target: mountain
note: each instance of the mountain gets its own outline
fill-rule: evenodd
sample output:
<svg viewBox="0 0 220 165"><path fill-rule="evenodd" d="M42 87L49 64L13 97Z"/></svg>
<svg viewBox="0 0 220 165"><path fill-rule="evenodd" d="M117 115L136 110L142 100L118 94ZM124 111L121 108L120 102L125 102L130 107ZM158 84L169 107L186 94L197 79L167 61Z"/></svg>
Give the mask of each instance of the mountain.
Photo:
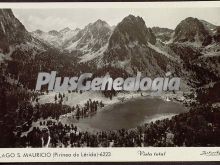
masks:
<svg viewBox="0 0 220 165"><path fill-rule="evenodd" d="M62 49L62 45L71 38L75 35L76 35L79 30L80 29L71 30L71 29L67 27L67 28L62 29L59 31L53 30L46 32L44 32L40 30L38 30L31 32L31 35L36 38L48 45L52 46L56 48Z"/></svg>
<svg viewBox="0 0 220 165"><path fill-rule="evenodd" d="M81 56L82 60L82 63L85 59L85 61L90 60L99 55L104 51L107 45L109 37L110 37L112 31L112 27L109 26L106 22L99 19L96 22L88 24L85 28L81 29L77 28L73 30L67 27L63 29L59 30L61 31L52 30L48 32L44 32L37 30L32 32L31 34L43 42L48 45L50 45L61 50L66 50L70 52L77 52L77 56Z"/></svg>
<svg viewBox="0 0 220 165"><path fill-rule="evenodd" d="M182 77L187 80L190 84L196 83L205 84L211 81L213 82L218 80L220 76L220 52L220 47L219 43L220 39L220 28L206 21L190 17L180 22L174 30L171 29L158 27L148 28L142 18L138 16L129 15L120 22L116 26L112 27L102 20L98 20L89 24L82 29L71 29L67 27L58 31L54 30L47 32L40 30L29 33L22 24L13 14L11 10L0 10L0 34L2 39L0 45L2 52L10 52L9 72L17 75L22 75L22 82L27 82L27 71L33 72L31 80L34 85L36 75L39 70L50 68L51 69L59 69L61 73L64 66L68 66L70 72L66 70L62 74L72 73L85 71L91 71L105 73L112 69L116 73L134 75L139 71L148 76L153 76L164 75L167 71L171 71L177 75ZM26 70L18 70L22 66L30 69ZM5 55L0 53L1 62ZM59 61L59 59L62 55L66 57ZM62 65L58 66L62 60ZM74 60L74 68L72 65Z"/></svg>
<svg viewBox="0 0 220 165"><path fill-rule="evenodd" d="M11 9L0 9L0 58L0 62L1 62L5 59L10 60L8 59L14 58L18 58L23 54L28 57L32 57L38 53L43 51L48 48L44 43L33 37L30 34L26 29L22 23L15 17Z"/></svg>
<svg viewBox="0 0 220 165"><path fill-rule="evenodd" d="M155 44L156 40L156 38L152 32L152 30L151 29L146 27L144 20L140 17L136 17L132 15L130 15L126 17L115 27L114 32L111 37L109 42L109 46L112 47L115 45L120 44L127 44L130 42L138 41L139 43L137 44L147 44L148 42L152 44ZM119 38L123 36L125 38ZM119 40L119 44L118 42ZM130 36L127 36L128 35Z"/></svg>
<svg viewBox="0 0 220 165"><path fill-rule="evenodd" d="M110 25L109 25L104 21L99 19L93 23L91 23L86 26L81 30L67 42L63 45L63 47L65 50L72 51L78 51L81 56L82 60L82 62L85 62L101 55L106 48L107 47L109 38L112 32L112 29Z"/></svg>
<svg viewBox="0 0 220 165"><path fill-rule="evenodd" d="M32 33L35 33L37 35L42 35L44 32L41 30L37 29L37 30Z"/></svg>
<svg viewBox="0 0 220 165"><path fill-rule="evenodd" d="M102 75L109 72L113 78L119 77L135 76L139 70L144 75L154 78L160 75L163 76L168 71L172 71L172 76L179 76L181 79L181 86L186 81L193 91L190 95L198 93L197 97L190 96L186 96L187 108L191 110L183 114L177 115L171 119L170 123L168 119L160 122L155 122L153 126L153 132L159 123L166 127L162 132L169 130L177 136L184 132L198 132L192 142L196 146L202 144L210 146L214 146L220 144L215 142L218 132L214 131L210 125L218 125L220 93L219 95L220 83L220 46L219 42L220 28L207 22L202 21L190 18L181 22L174 31L164 28L157 27L152 29L147 27L143 19L132 15L127 16L114 28L109 26L105 21L99 20L86 26L85 28L72 30L69 28L65 28L59 31L54 30L47 32L40 30L29 33L18 19L15 18L11 10L4 9L0 11L0 60L1 64L0 77L0 120L1 136L0 147L30 147L42 146L40 142L39 145L29 139L34 139L36 133L37 141L41 142L40 131L32 131L33 123L39 123L39 128L41 119L49 120L48 119L59 122L60 115L79 110L83 112L88 107L74 106L72 107L65 105L68 98L73 93L74 97L80 95L89 106L91 99L98 99L97 103L103 100L98 93L91 92L91 95L83 91L68 91L65 95L62 93L52 95L48 92L38 92L34 91L39 72L46 72L57 71L57 76L61 77L78 76L83 73L94 73L97 75ZM106 102L118 93L114 91L103 91L103 97ZM168 97L178 98L182 94L175 95L168 93ZM184 136L181 143L174 144L177 146L185 145L184 139L187 140ZM41 95L45 95L46 99L49 103L43 103ZM204 144L204 139L212 139L213 136L215 139ZM118 96L118 99L124 101L123 94ZM7 55L11 57L6 60L2 58ZM204 131L208 136L200 136ZM172 123L177 123L182 122L174 127ZM186 93L182 90L184 98ZM186 145L190 146L191 140ZM162 84L166 85L166 79ZM211 36L211 41L207 42L208 37L208 41ZM60 83L65 84L61 79ZM180 128L178 133L176 128ZM53 132L49 132L52 137ZM26 142L31 145L26 146ZM59 85L59 77L57 81ZM211 119L216 118L216 121Z"/></svg>
<svg viewBox="0 0 220 165"><path fill-rule="evenodd" d="M175 29L174 34L170 41L164 46L168 48L176 55L174 56L180 57L181 69L183 74L181 76L186 78L191 86L195 85L196 87L212 82L216 82L220 80L220 46L218 42L219 37L218 30L218 26L212 24L206 21L195 18L189 17L179 23Z"/></svg>
<svg viewBox="0 0 220 165"><path fill-rule="evenodd" d="M140 71L144 74L156 76L157 75L161 75L166 72L167 68L171 67L171 65L176 65L170 63L171 59L161 50L156 46L156 37L152 31L151 28L147 28L144 21L141 17L137 16L130 15L126 17L115 27L113 32L109 39L108 47L104 53L102 60L97 59L101 64L105 66L109 66L117 68L126 70L126 72L130 74L134 74Z"/></svg>
<svg viewBox="0 0 220 165"><path fill-rule="evenodd" d="M39 72L44 71L48 71L55 70L62 75L74 75L78 74L83 70L91 70L91 68L87 69L87 66L78 64L78 58L72 54L67 52L61 51L54 46L39 38L39 40L37 36L43 36L47 35L55 38L55 37L59 38L72 32L72 30L67 30L60 32L56 31L44 32L41 30L37 30L31 33L27 31L20 21L14 16L12 10L6 9L2 9L0 12L0 32L1 38L0 63L1 67L0 76L5 77L5 82L6 82L20 90L20 88L25 87L24 91L27 88L33 90L36 84L36 80Z"/></svg>
<svg viewBox="0 0 220 165"><path fill-rule="evenodd" d="M9 46L11 45L22 44L20 43L30 42L32 39L28 32L22 24L14 15L10 9L0 9L0 39L1 37L0 44L0 49L4 52L8 52L9 50Z"/></svg>
<svg viewBox="0 0 220 165"><path fill-rule="evenodd" d="M171 38L174 31L174 30L167 28L156 27L152 27L152 30L156 37L158 39L163 42L168 42Z"/></svg>
<svg viewBox="0 0 220 165"><path fill-rule="evenodd" d="M62 29L58 32L61 34L64 34L72 30L68 27L67 27Z"/></svg>
<svg viewBox="0 0 220 165"><path fill-rule="evenodd" d="M210 33L214 33L217 27L217 26L211 23L204 20L200 20L200 22L204 23L203 24Z"/></svg>
<svg viewBox="0 0 220 165"><path fill-rule="evenodd" d="M212 39L211 35L207 29L204 25L200 20L196 18L189 17L181 21L175 29L173 40L175 42L188 42L196 44L200 46L200 45L205 46L209 45L212 41Z"/></svg>
<svg viewBox="0 0 220 165"><path fill-rule="evenodd" d="M57 36L61 34L59 32L55 30L52 30L47 33L50 34L48 35Z"/></svg>
<svg viewBox="0 0 220 165"><path fill-rule="evenodd" d="M220 26L219 26L215 28L217 29L216 30L213 37L214 37L214 40L219 43L220 43Z"/></svg>

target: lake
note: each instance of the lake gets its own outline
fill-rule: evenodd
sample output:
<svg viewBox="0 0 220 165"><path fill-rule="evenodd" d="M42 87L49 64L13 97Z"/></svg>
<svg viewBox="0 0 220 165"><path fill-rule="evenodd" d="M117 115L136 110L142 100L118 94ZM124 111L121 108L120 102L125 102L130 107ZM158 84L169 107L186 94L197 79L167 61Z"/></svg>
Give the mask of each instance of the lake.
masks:
<svg viewBox="0 0 220 165"><path fill-rule="evenodd" d="M98 112L92 116L86 118L80 119L77 121L71 117L67 117L62 119L63 123L73 124L77 126L81 129L85 131L110 130L115 130L123 128L127 129L136 127L142 124L157 120L171 117L174 115L188 111L182 104L170 101L168 102L158 98L141 97L143 98L138 98L115 104L106 106Z"/></svg>

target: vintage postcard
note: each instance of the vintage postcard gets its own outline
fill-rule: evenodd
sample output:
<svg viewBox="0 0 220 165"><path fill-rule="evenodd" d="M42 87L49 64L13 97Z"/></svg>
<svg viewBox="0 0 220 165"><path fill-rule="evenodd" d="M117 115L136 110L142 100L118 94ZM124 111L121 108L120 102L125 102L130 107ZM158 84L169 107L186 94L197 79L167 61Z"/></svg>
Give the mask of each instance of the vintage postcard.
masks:
<svg viewBox="0 0 220 165"><path fill-rule="evenodd" d="M0 162L46 162L50 161L69 162L78 162L155 161L215 161L220 160L220 2L148 2L68 3L0 3Z"/></svg>

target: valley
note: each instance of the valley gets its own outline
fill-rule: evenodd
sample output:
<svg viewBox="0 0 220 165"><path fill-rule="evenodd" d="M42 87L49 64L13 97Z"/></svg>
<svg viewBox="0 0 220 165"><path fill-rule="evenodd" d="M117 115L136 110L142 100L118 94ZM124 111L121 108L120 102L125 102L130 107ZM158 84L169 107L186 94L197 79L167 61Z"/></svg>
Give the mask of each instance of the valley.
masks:
<svg viewBox="0 0 220 165"><path fill-rule="evenodd" d="M81 28L71 29L67 27L59 31L53 30L44 33L41 29L31 32L27 31L25 27L14 15L12 9L0 9L0 64L1 68L0 75L0 127L3 135L0 142L0 147L105 147L112 145L116 147L149 146L219 146L218 138L219 134L219 108L220 96L218 91L220 87L220 34L219 27L206 21L190 17L183 20L173 29L157 27L149 28L143 18L139 16L129 15L122 19L117 25L112 27L105 21L100 19ZM35 91L38 73L56 71L58 76L65 77L72 75L79 77L82 73L93 73L93 77L102 77L109 73L113 79L120 77L124 79L136 76L139 71L143 77L147 76L152 78L165 77L167 72L171 72L173 77L181 77L180 92L162 92L158 97L148 92L127 92L114 90L92 91L73 90L64 92L50 92L47 87L43 86L40 91ZM93 122L97 120L96 127L101 125L106 118L117 116L117 109L130 114L130 107L134 112L133 101L145 98L156 106L159 102L163 105L171 105L152 115L149 120L138 120L133 113L129 120L138 122L128 123L119 128L119 123L113 127L103 125L103 130L93 133L82 129L85 125L74 125L75 121ZM139 117L150 116L145 110L145 106L150 108L149 104L143 104ZM167 134L173 134L175 138L172 142L166 142ZM102 109L110 109L111 114L102 116L106 111ZM118 123L122 122L123 112L118 116ZM47 143L41 145L41 137L45 138ZM69 117L75 117L74 122L69 122ZM162 119L160 115L167 116ZM107 131L107 127L113 128ZM180 107L175 104L181 103ZM187 111L183 110L186 105ZM117 105L122 103L122 107Z"/></svg>

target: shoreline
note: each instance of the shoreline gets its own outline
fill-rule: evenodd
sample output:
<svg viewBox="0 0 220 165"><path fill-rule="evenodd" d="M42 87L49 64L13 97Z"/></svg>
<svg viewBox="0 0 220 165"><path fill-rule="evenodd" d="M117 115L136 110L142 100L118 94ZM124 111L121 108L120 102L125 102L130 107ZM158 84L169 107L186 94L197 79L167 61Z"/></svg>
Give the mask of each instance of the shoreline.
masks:
<svg viewBox="0 0 220 165"><path fill-rule="evenodd" d="M109 98L105 98L101 93L97 92L83 92L82 94L78 93L65 93L65 97L67 97L74 98L73 100L71 99L65 100L65 98L63 104L66 105L73 106L77 105L82 106L86 101L90 99L93 101L102 101L105 106L102 108L97 109L97 113L116 104L125 103L129 101L133 101L137 99L155 98L163 100L165 102L174 102L180 104L181 104L185 107L187 107L185 103L188 99L183 96L183 93L162 93L159 95L152 95L152 93L144 92L139 92L119 93L110 100ZM59 116L58 122L65 123L63 124L68 124L67 120L72 120L73 125L78 125L80 118L78 121L74 116L73 118L74 112L72 112L67 114ZM163 118L163 113L161 114L155 115L155 118L153 118L148 122L144 121L144 123L149 123L152 121L154 122L158 120L162 120L167 118L171 118L173 116L179 114L166 115L164 115L168 117ZM51 92L46 95L41 95L43 96L40 100L40 101L44 100L50 101L48 102L52 103L54 102L50 99L52 98L59 93L54 92ZM78 126L80 131L84 130L88 130L89 129L80 128L80 126ZM76 104L78 97L83 98L77 103L79 104ZM41 101L42 104L47 103L47 102L42 103ZM72 95L73 97L70 96ZM176 99L179 98L181 99ZM64 120L62 119L65 118ZM67 119L70 118L72 119ZM130 128L133 129L135 128Z"/></svg>
<svg viewBox="0 0 220 165"><path fill-rule="evenodd" d="M174 102L182 105L187 108L183 101L173 100L174 96L178 97L177 96L180 94L172 94L172 97L169 96L171 96L170 93L164 93L161 95L157 96L153 96L149 93L145 92L133 92L129 93L120 93L116 96L112 98L112 100L103 96L101 97L104 98L105 102L103 100L104 105L106 105L102 108L97 109L97 113L116 104L124 103L138 99L155 98L160 99L166 102ZM160 113L162 114L153 115L156 117L154 117L148 121L146 120L141 124L140 125L140 126L146 123L155 122L159 120L167 119L168 118L169 119L178 114L172 114ZM96 128L86 127L86 124L82 122L80 127L77 123L79 123L79 120L73 119L77 122L73 123L73 124L77 126L80 132L81 131L83 132L87 131L91 133L93 133L101 131L106 131ZM61 115L57 121L56 120L57 123L60 122L64 124L70 124L61 120L63 119L61 118L65 118L68 120L69 117L72 117L72 112L64 115ZM54 122L54 119L49 118L44 120L41 119L33 123L32 122L32 127L38 127L41 120L42 121L53 120ZM54 96L59 93L50 93L46 95L40 95L44 97L49 97ZM77 104L82 106L84 102L86 102L89 98L84 99L81 103L82 104ZM23 133L23 135L31 131L31 129ZM127 129L129 130L136 129L136 127L132 128ZM124 100L122 101L121 102L121 97L124 97ZM167 98L171 98L172 100L167 101ZM53 103L51 102L45 102L41 104L49 103ZM111 130L114 131L118 131L116 130ZM81 95L80 93L79 96ZM69 104L64 104L67 105ZM164 114L165 116L162 115ZM84 125L83 127L81 126Z"/></svg>

